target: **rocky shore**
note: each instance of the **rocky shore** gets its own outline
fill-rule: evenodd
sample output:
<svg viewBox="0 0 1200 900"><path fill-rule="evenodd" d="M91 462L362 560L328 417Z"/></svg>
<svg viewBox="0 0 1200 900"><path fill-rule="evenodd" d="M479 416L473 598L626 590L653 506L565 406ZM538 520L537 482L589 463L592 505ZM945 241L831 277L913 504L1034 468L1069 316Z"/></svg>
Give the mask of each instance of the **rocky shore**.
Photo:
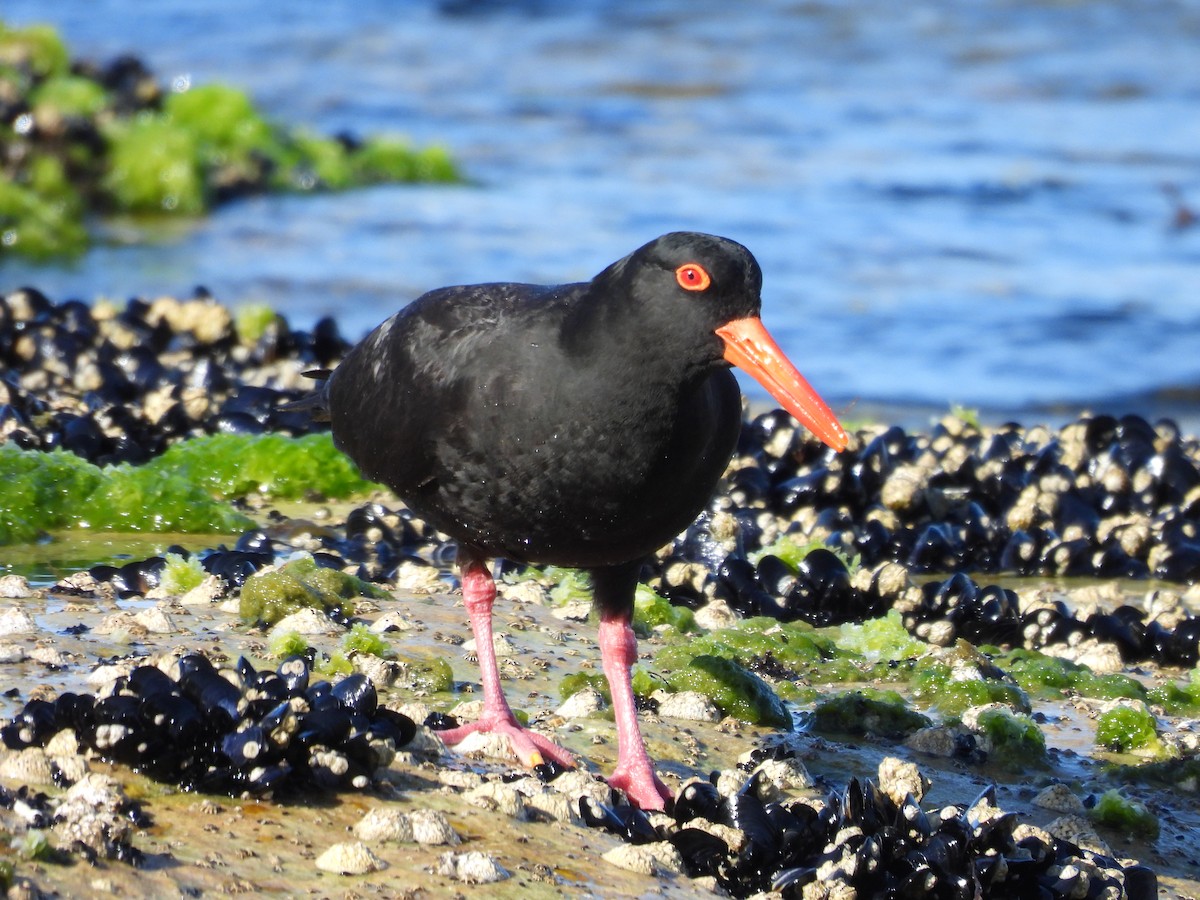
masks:
<svg viewBox="0 0 1200 900"><path fill-rule="evenodd" d="M335 453L290 496L257 475L249 486L215 488L197 463L149 478L200 445L222 466L249 468L253 442L284 434L322 454L317 426L280 406L305 392L304 370L334 365L349 347L332 320L301 332L268 310L237 316L205 295L92 306L24 289L0 299L0 494L21 543L81 534L95 521L151 522L193 487L234 515L212 539L171 535L150 555L112 553L52 577L34 565L0 578L0 648L8 682L0 775L0 821L12 837L12 892L85 891L91 880L133 884L132 865L180 888L215 889L188 804L220 808L213 830L245 835L245 819L292 817L312 852L242 860L256 891L450 891L479 880L548 894L660 889L680 896L777 890L785 896L1110 897L1197 893L1200 659L1200 443L1166 420L1086 415L1062 428L977 425L968 414L946 416L923 434L861 422L846 453L830 454L777 411L750 417L722 488L704 516L644 568L637 617L646 655L634 678L656 753L678 798L671 816L641 816L588 773L515 772L485 746L447 755L435 735L471 687L455 680L467 631L444 539L370 484L330 475ZM505 567L507 677L530 685L526 713L592 765L612 754L584 587L572 573ZM410 837L441 815L441 843ZM101 480L113 472L130 479L119 491ZM279 469L296 464L273 447ZM559 823L557 850L545 825Z"/></svg>

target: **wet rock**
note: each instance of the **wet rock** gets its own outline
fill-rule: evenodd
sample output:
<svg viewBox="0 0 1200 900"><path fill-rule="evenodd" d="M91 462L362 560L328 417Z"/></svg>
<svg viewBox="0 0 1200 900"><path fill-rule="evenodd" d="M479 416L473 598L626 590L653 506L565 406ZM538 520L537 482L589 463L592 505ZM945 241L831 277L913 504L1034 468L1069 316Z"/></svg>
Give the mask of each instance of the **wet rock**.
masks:
<svg viewBox="0 0 1200 900"><path fill-rule="evenodd" d="M556 711L556 715L566 719L572 719L585 718L605 708L607 705L602 694L594 688L583 688L570 696Z"/></svg>
<svg viewBox="0 0 1200 900"><path fill-rule="evenodd" d="M412 830L413 838L417 843L425 845L455 845L461 842L461 838L453 828L444 813L437 810L426 810L413 810L409 815Z"/></svg>
<svg viewBox="0 0 1200 900"><path fill-rule="evenodd" d="M18 607L13 607L0 614L0 638L23 635L36 634L40 630L32 617L25 610Z"/></svg>
<svg viewBox="0 0 1200 900"><path fill-rule="evenodd" d="M505 869L489 854L479 851L469 851L465 853L448 852L441 855L435 868L435 873L468 884L488 884L500 882L511 877L511 873Z"/></svg>
<svg viewBox="0 0 1200 900"><path fill-rule="evenodd" d="M19 599L33 596L33 591L30 587L28 580L21 575L8 575L0 576L0 599Z"/></svg>
<svg viewBox="0 0 1200 900"><path fill-rule="evenodd" d="M386 863L378 857L362 842L342 842L331 846L316 858L315 864L318 869L335 874L348 875L360 875L382 870L386 867Z"/></svg>
<svg viewBox="0 0 1200 900"><path fill-rule="evenodd" d="M1082 800L1065 784L1057 783L1048 786L1038 793L1033 800L1034 805L1048 810L1073 815L1082 815L1085 809Z"/></svg>
<svg viewBox="0 0 1200 900"><path fill-rule="evenodd" d="M601 855L605 861L620 868L643 875L660 877L664 875L681 873L684 867L683 860L678 850L670 842L662 842L638 845L622 844Z"/></svg>

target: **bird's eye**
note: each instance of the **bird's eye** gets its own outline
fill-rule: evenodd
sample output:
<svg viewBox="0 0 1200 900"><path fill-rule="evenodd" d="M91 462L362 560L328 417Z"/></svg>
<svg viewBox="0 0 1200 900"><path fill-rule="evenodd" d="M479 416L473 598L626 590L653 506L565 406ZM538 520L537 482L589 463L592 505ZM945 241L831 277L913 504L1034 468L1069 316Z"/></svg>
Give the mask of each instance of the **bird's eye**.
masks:
<svg viewBox="0 0 1200 900"><path fill-rule="evenodd" d="M703 267L695 263L688 263L677 268L675 274L679 286L688 291L704 291L711 285L711 278Z"/></svg>

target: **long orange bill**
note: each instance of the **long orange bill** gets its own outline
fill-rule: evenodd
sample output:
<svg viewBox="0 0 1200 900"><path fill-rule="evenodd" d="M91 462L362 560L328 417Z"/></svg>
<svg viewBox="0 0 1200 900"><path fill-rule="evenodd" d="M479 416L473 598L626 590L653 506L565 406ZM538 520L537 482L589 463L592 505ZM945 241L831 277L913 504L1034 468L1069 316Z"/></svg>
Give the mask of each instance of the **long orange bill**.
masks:
<svg viewBox="0 0 1200 900"><path fill-rule="evenodd" d="M800 373L794 367L756 316L733 320L715 331L725 342L724 359L750 374L792 415L826 444L837 451L844 450L848 442L847 434L833 413Z"/></svg>

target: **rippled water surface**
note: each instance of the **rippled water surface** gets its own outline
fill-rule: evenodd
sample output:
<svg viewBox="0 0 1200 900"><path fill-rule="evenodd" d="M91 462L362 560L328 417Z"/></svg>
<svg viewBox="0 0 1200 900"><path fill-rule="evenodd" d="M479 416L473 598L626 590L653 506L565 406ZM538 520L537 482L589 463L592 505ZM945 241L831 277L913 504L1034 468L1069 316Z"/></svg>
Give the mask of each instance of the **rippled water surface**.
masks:
<svg viewBox="0 0 1200 900"><path fill-rule="evenodd" d="M331 312L354 338L421 291L442 284L492 280L581 280L660 232L683 228L723 233L751 246L765 268L765 319L814 385L842 412L880 403L1020 410L1034 404L1152 411L1152 395L1173 388L1181 411L1200 390L1200 226L1177 227L1200 202L1200 2L982 0L971 4L766 2L521 3L411 2L248 4L226 0L144 3L133 0L4 0L9 22L49 21L60 27L78 54L100 59L133 50L165 79L222 80L247 87L273 118L329 130L398 132L451 148L473 183L464 187L388 187L340 195L259 199L238 203L164 241L126 245L124 231L67 270L38 270L0 262L0 289L33 282L56 297L180 293L202 283L228 303L270 302L301 326Z"/></svg>

